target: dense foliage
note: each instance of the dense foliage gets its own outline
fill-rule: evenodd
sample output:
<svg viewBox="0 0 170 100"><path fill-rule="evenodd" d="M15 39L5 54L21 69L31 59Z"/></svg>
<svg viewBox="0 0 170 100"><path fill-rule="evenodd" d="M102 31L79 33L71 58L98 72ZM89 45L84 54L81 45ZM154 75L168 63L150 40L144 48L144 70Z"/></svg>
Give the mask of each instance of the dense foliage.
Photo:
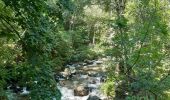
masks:
<svg viewBox="0 0 170 100"><path fill-rule="evenodd" d="M61 94L57 87L57 83L53 75L64 69L64 65L77 62L81 62L87 60L91 60L100 57L107 56L111 56L110 66L108 68L108 80L100 89L107 95L118 100L137 100L143 98L149 100L168 100L170 97L168 93L170 92L170 80L169 55L170 51L169 32L169 21L170 9L168 0L0 0L0 100L8 100L10 94L18 92L16 90L16 86L27 87L31 92L28 99L37 100L50 100L54 99L59 100L61 99ZM9 85L12 88L8 89Z"/></svg>

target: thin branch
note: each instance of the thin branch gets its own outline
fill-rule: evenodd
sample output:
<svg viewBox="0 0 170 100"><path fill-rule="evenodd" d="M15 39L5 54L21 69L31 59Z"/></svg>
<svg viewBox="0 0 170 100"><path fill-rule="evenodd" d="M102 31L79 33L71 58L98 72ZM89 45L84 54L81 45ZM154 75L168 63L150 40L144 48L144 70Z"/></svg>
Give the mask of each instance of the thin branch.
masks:
<svg viewBox="0 0 170 100"><path fill-rule="evenodd" d="M3 20L9 25L19 38L21 40L22 40L21 36L20 36L18 31L12 26L14 25L10 25L12 24L8 22L5 18L1 17L2 21ZM8 27L8 29L9 29L9 28Z"/></svg>
<svg viewBox="0 0 170 100"><path fill-rule="evenodd" d="M1 18L0 19L0 20L3 26L8 29L12 32L12 30L5 24Z"/></svg>
<svg viewBox="0 0 170 100"><path fill-rule="evenodd" d="M157 85L159 85L164 81L170 76L170 70L169 70L167 75L162 78L161 79Z"/></svg>
<svg viewBox="0 0 170 100"><path fill-rule="evenodd" d="M24 48L27 49L25 42L24 42L19 33L13 26L13 25L10 24L5 18L1 17L0 19L3 25L12 32L15 32L18 37L22 43ZM10 27L10 28L3 22L4 20ZM12 27L13 30L11 30ZM25 31L24 30L24 32L25 32Z"/></svg>
<svg viewBox="0 0 170 100"><path fill-rule="evenodd" d="M141 45L140 49L138 53L138 55L135 61L132 65L131 68L133 68L137 63L140 58L140 56L144 43L145 40L147 36L148 30L145 32L145 35L140 45Z"/></svg>

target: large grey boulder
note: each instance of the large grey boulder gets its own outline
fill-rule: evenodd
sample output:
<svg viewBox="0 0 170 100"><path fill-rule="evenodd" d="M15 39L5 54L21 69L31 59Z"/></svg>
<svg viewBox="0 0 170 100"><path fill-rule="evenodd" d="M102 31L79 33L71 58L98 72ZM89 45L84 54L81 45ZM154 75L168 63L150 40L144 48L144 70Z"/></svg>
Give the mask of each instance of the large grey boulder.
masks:
<svg viewBox="0 0 170 100"><path fill-rule="evenodd" d="M87 96L89 93L89 88L85 86L81 85L79 86L77 86L74 90L74 96Z"/></svg>

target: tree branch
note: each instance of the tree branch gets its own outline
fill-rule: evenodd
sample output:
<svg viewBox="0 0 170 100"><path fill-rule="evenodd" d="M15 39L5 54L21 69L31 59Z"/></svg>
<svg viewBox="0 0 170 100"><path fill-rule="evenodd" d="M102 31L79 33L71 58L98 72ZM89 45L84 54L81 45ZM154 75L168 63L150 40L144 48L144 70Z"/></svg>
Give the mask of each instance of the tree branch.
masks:
<svg viewBox="0 0 170 100"><path fill-rule="evenodd" d="M12 24L5 19L6 18L1 17L2 21L3 20L9 25L19 38L21 41L22 39L19 33L13 26L14 25L10 25ZM8 26L7 28L11 30Z"/></svg>

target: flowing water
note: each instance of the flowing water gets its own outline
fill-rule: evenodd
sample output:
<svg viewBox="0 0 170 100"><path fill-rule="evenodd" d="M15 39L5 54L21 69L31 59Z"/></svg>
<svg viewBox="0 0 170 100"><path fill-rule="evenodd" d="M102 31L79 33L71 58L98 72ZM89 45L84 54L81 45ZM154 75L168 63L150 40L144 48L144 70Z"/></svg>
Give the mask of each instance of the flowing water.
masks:
<svg viewBox="0 0 170 100"><path fill-rule="evenodd" d="M69 65L69 69L74 69L74 72L76 72L76 74L72 75L73 76L67 79L60 78L59 81L58 87L62 94L62 96L61 100L93 100L88 98L91 96L95 96L101 99L94 99L97 100L107 100L107 97L101 92L100 87L103 83L106 78L106 71L102 61L92 61L92 63L90 64L77 64ZM87 95L83 96L75 96L74 91L75 88L79 86L84 86L89 88L89 93Z"/></svg>

